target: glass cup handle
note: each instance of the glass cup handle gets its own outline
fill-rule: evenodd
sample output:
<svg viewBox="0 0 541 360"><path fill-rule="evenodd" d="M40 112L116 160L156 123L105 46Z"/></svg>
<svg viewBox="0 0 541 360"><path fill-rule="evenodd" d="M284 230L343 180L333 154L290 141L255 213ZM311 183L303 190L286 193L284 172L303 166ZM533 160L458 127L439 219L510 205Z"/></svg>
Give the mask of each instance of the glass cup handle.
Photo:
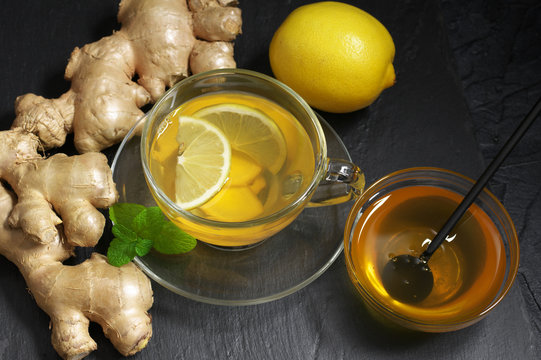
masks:
<svg viewBox="0 0 541 360"><path fill-rule="evenodd" d="M327 159L326 173L323 178L307 206L314 207L339 204L347 201L356 199L362 192L365 186L365 176L361 169L350 161L341 159Z"/></svg>

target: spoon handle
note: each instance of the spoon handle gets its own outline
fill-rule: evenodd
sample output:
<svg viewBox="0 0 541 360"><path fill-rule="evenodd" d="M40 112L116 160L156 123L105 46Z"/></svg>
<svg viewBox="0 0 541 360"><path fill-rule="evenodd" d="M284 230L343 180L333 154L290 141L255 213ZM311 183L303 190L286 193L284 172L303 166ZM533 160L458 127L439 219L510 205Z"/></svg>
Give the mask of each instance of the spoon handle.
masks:
<svg viewBox="0 0 541 360"><path fill-rule="evenodd" d="M541 100L540 98L533 108L523 120L502 148L483 173L470 190L456 209L420 257L422 260L427 261L441 244L445 238L475 200L502 163L522 137L531 125L541 111Z"/></svg>

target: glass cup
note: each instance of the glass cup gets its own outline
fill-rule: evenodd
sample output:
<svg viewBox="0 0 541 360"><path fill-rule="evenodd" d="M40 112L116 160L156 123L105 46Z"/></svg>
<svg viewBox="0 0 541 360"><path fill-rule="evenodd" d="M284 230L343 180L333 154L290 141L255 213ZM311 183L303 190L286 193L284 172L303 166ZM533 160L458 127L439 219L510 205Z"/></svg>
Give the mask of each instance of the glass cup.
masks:
<svg viewBox="0 0 541 360"><path fill-rule="evenodd" d="M275 79L256 72L240 69L221 69L198 74L184 79L167 91L148 113L141 137L141 158L146 181L153 197L166 216L179 227L199 240L219 247L234 248L251 246L275 234L291 223L306 206L319 206L336 204L357 198L364 188L364 174L356 165L346 160L328 158L326 140L317 116L304 100L291 89ZM160 188L150 165L152 144L160 130L160 126L167 115L180 106L199 96L222 93L239 93L255 95L273 102L292 115L308 135L315 164L313 171L305 189L293 195L283 207L270 214L252 220L233 222L212 220L190 211L183 210ZM175 173L175 169L171 169L172 177Z"/></svg>
<svg viewBox="0 0 541 360"><path fill-rule="evenodd" d="M482 319L502 300L509 290L517 273L519 261L519 246L514 224L503 206L487 188L483 191L428 262L434 276L434 286L429 296L418 303L406 304L392 298L385 289L381 280L382 269L392 257L404 254L419 256L475 182L458 173L436 168L412 168L395 172L384 177L372 185L358 198L349 215L344 234L344 251L349 277L369 310L379 318L410 329L428 332L443 332L461 329Z"/></svg>

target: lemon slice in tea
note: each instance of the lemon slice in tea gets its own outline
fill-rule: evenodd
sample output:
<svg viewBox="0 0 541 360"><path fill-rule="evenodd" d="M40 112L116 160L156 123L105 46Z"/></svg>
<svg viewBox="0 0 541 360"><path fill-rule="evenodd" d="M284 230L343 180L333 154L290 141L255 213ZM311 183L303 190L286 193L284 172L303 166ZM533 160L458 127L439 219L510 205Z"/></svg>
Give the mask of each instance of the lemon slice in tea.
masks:
<svg viewBox="0 0 541 360"><path fill-rule="evenodd" d="M229 141L232 148L249 156L261 166L269 170L271 173L276 174L282 167L286 159L286 144L282 133L274 121L262 112L244 105L234 104L218 104L203 108L193 114L194 117L204 119L212 123L222 130Z"/></svg>
<svg viewBox="0 0 541 360"><path fill-rule="evenodd" d="M231 165L231 145L222 131L207 121L186 116L182 116L178 118L179 124L177 139L179 146L179 151L177 159L175 184L176 202L180 207L187 210L195 208L203 204L219 192L228 178Z"/></svg>

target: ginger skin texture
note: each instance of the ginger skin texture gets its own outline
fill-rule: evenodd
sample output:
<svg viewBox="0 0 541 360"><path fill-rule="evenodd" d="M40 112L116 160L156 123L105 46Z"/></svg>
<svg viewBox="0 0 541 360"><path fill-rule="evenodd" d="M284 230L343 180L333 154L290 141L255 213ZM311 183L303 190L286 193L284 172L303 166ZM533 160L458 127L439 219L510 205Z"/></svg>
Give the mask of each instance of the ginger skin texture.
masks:
<svg viewBox="0 0 541 360"><path fill-rule="evenodd" d="M61 263L72 255L73 247L69 245L62 231L62 226L58 226L58 236L46 244L39 243L19 229L12 228L7 222L16 200L14 196L0 183L0 253L17 266L24 278L29 289L37 304L50 316L53 347L63 359L82 359L98 347L88 332L89 320L100 324L105 334L120 353L126 356L132 355L144 348L152 335L151 318L147 311L152 305L152 293L150 281L132 262L118 269L108 264L104 256L94 253L91 258L76 266L66 266Z"/></svg>
<svg viewBox="0 0 541 360"><path fill-rule="evenodd" d="M134 354L145 347L152 334L151 318L148 313L153 301L150 281L133 263L117 268L109 264L104 256L95 253L88 259L76 266L66 266L61 263L73 255L75 246L95 246L102 234L106 218L96 209L109 207L117 201L118 195L105 154L93 152L69 157L60 153L45 159L38 154L39 140L36 136L21 129L0 131L0 179L7 183L16 194L18 199L4 187L4 183L0 183L0 252L19 268L36 302L51 318L52 345L63 359L81 359L98 347L88 332L89 321L97 322L118 351L126 356Z"/></svg>
<svg viewBox="0 0 541 360"><path fill-rule="evenodd" d="M63 359L82 359L98 347L87 331L90 321L100 324L105 334L120 353L128 357L143 349L152 335L151 318L148 312L154 301L150 281L132 262L119 268L108 264L104 256L95 254L77 266L67 266L62 262L73 255L75 246L91 247L96 245L103 233L105 218L98 209L107 209L117 201L118 195L106 157L100 151L121 141L129 130L144 114L140 108L155 101L169 88L188 75L213 69L235 67L232 42L241 31L241 13L236 0L121 0L117 17L122 27L111 35L72 51L63 77L72 83L70 89L54 100L30 93L18 97L15 102L15 119L10 130L0 132L0 253L19 268L36 302L51 318L52 344ZM82 155L70 156L59 153L47 158L41 156L38 151L63 146L69 133L73 133L74 145Z"/></svg>
<svg viewBox="0 0 541 360"><path fill-rule="evenodd" d="M9 217L9 222L11 226L20 228L38 242L45 244L55 241L59 235L56 226L62 223L68 240L72 245L89 247L96 245L102 234L106 218L95 208L108 208L117 201L118 195L106 157L101 153L88 153L69 157L64 154L57 154L47 159L42 158L37 152L39 142L36 136L19 129L0 132L0 178L7 182L18 196L18 201Z"/></svg>
<svg viewBox="0 0 541 360"><path fill-rule="evenodd" d="M16 117L11 128L22 128L37 135L46 149L63 146L67 134L74 132L74 145L80 153L99 151L121 141L128 131L143 115L140 108L150 102L154 102L164 93L165 89L191 74L213 69L236 67L231 41L241 32L241 13L235 1L218 0L128 0L122 0L119 6L118 19L122 26L120 30L95 42L73 50L65 71L65 78L71 82L71 89L56 99L48 99L31 93L17 97L15 104ZM137 74L137 82L132 81Z"/></svg>

